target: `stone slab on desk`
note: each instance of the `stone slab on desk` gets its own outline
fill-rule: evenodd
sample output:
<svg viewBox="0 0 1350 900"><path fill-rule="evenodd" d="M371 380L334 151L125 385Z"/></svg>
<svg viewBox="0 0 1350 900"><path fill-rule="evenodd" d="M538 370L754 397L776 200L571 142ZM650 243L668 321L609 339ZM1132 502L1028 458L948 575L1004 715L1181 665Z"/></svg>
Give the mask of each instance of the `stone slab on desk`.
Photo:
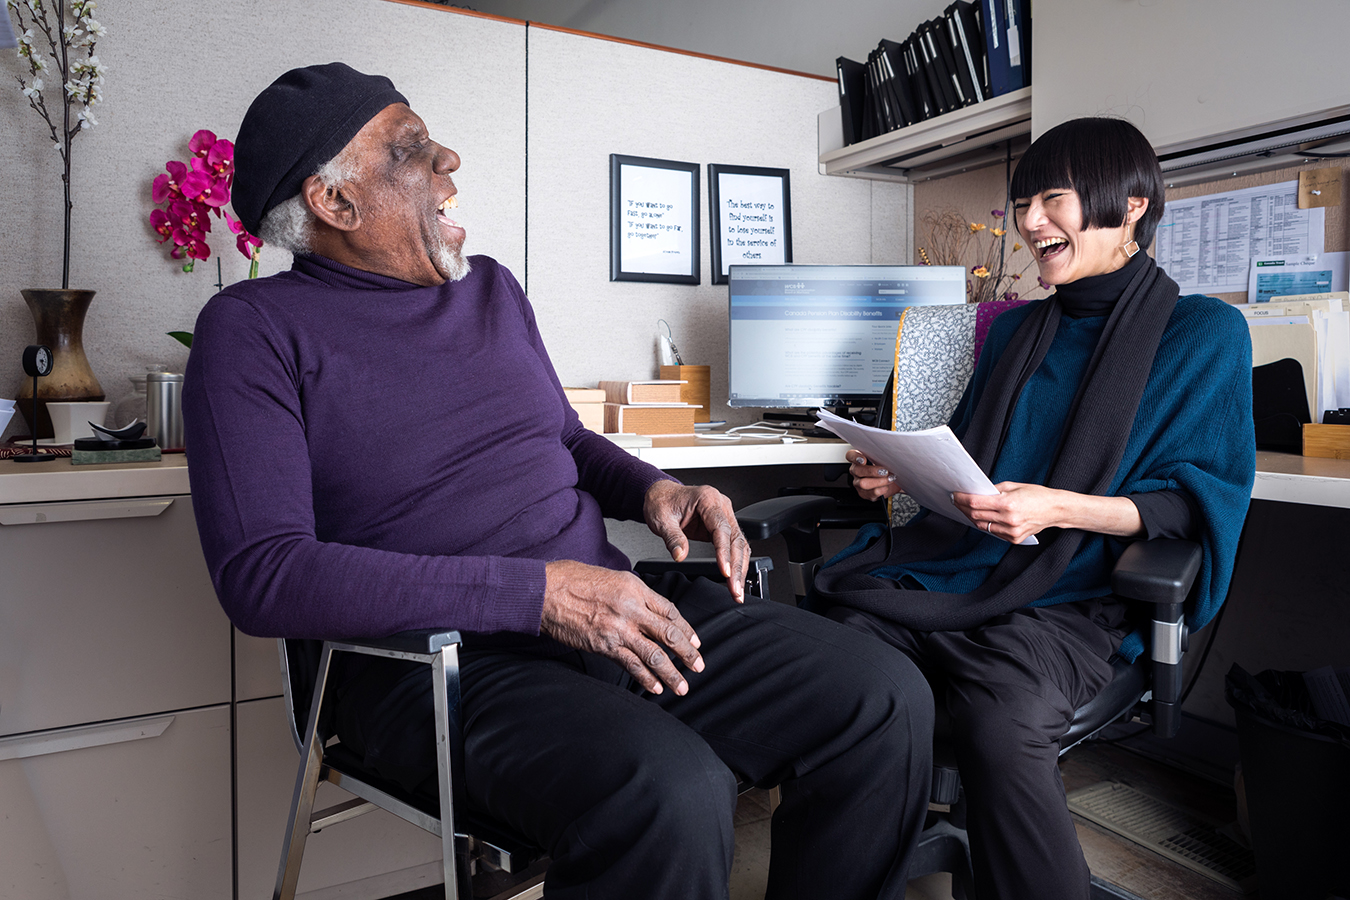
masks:
<svg viewBox="0 0 1350 900"><path fill-rule="evenodd" d="M17 463L0 459L0 504L72 501L115 498L185 495L190 493L186 456L180 453L164 455L159 462L141 463L73 466L69 458L33 463Z"/></svg>

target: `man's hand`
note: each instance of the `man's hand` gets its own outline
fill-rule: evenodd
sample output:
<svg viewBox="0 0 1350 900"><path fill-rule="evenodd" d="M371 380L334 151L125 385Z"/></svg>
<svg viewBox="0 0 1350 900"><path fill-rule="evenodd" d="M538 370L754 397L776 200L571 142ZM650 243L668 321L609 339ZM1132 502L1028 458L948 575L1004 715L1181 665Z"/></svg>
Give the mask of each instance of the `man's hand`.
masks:
<svg viewBox="0 0 1350 900"><path fill-rule="evenodd" d="M649 589L636 575L563 559L546 564L546 586L540 631L568 646L601 654L622 664L644 688L654 694L662 693L662 681L680 695L688 693L688 685L666 652L668 647L682 663L698 673L704 669L698 636L672 603Z"/></svg>
<svg viewBox="0 0 1350 900"><path fill-rule="evenodd" d="M734 600L744 602L744 585L750 557L750 547L738 525L729 499L714 489L706 486L685 486L669 480L660 480L649 488L644 499L644 518L652 532L663 539L673 559L680 562L688 555L688 540L708 541L713 544L717 561Z"/></svg>
<svg viewBox="0 0 1350 900"><path fill-rule="evenodd" d="M850 448L845 455L850 465L848 470L855 491L865 500L873 501L886 498L904 491L895 474L882 467L871 465L860 451Z"/></svg>

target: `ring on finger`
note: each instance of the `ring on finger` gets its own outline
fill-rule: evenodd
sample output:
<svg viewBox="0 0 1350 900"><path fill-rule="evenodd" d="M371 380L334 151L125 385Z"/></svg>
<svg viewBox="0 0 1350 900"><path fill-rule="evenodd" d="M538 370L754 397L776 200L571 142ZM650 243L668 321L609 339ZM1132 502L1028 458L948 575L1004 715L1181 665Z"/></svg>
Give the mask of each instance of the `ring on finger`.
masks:
<svg viewBox="0 0 1350 900"><path fill-rule="evenodd" d="M992 522L988 520L985 524L987 533L992 534Z"/></svg>

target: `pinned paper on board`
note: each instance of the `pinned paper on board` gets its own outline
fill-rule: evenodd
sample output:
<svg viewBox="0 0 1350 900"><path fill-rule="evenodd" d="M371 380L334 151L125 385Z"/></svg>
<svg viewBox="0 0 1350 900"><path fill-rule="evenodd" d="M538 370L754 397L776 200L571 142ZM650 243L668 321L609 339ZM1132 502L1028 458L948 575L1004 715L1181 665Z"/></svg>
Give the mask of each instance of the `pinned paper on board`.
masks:
<svg viewBox="0 0 1350 900"><path fill-rule="evenodd" d="M1325 244L1325 208L1300 209L1297 202L1298 180L1167 202L1154 241L1156 262L1179 284L1182 294L1197 293L1209 294L1241 292L1247 290L1251 259L1304 257L1323 252Z"/></svg>
<svg viewBox="0 0 1350 900"><path fill-rule="evenodd" d="M1340 206L1341 200L1342 171L1338 166L1320 169L1306 170L1299 173L1298 200L1298 209Z"/></svg>
<svg viewBox="0 0 1350 900"><path fill-rule="evenodd" d="M1266 257L1252 257L1250 267L1247 287L1248 303L1266 303L1276 296L1320 294L1347 290L1347 264L1350 260L1350 253L1335 252L1294 256Z"/></svg>

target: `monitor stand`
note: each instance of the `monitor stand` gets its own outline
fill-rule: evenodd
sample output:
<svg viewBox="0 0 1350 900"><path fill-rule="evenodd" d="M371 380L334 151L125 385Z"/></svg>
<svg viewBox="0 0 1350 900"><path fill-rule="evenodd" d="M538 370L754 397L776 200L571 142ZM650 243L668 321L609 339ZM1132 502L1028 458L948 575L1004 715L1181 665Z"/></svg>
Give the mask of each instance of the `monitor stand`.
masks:
<svg viewBox="0 0 1350 900"><path fill-rule="evenodd" d="M812 435L824 437L835 437L831 433L815 428L817 417L813 412L792 412L776 410L763 410L761 418L764 422ZM876 424L878 409L874 406L862 406L860 407L839 407L829 408L832 413L867 425Z"/></svg>

